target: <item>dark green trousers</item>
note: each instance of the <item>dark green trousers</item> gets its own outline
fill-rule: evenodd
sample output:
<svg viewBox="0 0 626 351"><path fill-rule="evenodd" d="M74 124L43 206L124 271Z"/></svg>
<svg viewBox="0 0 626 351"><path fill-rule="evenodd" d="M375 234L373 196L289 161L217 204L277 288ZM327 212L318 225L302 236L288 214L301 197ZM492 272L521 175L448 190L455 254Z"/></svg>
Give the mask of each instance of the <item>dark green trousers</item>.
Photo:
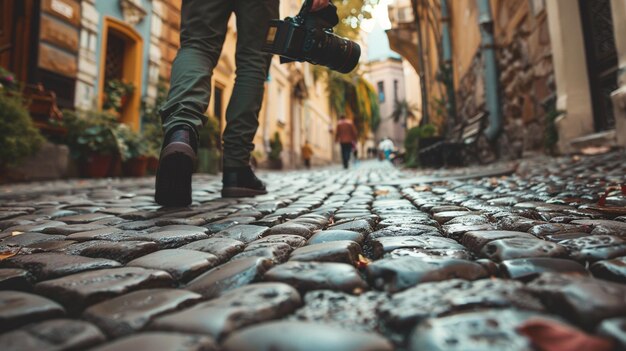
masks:
<svg viewBox="0 0 626 351"><path fill-rule="evenodd" d="M253 139L258 127L258 113L261 107L264 93L264 83L267 77L271 56L261 51L269 20L278 18L279 0L183 0L181 17L181 45L172 68L171 83L167 101L160 111L165 133L180 125L191 125L197 130L203 126L207 120L205 113L208 107L211 91L211 79L213 70L217 64L225 38L228 20L233 12L236 17L237 28L236 65L236 78L234 87L226 113L227 124L223 136L224 157L223 162L224 167L241 167L249 165L250 153L254 148Z"/></svg>

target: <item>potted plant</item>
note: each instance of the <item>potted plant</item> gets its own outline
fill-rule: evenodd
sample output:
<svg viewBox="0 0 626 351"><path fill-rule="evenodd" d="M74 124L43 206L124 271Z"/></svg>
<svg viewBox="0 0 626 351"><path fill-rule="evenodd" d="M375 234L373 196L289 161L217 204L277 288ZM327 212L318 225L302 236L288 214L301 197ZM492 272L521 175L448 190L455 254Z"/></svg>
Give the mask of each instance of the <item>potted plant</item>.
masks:
<svg viewBox="0 0 626 351"><path fill-rule="evenodd" d="M132 130L126 124L119 124L114 131L121 157L123 174L126 176L137 177L145 176L148 162L148 147L141 134Z"/></svg>
<svg viewBox="0 0 626 351"><path fill-rule="evenodd" d="M120 154L120 146L114 133L118 123L115 116L105 112L93 111L64 111L64 124L68 131L67 138L67 143L70 148L72 157L78 160L79 170L82 176L97 178L107 176L111 170L114 157Z"/></svg>
<svg viewBox="0 0 626 351"><path fill-rule="evenodd" d="M113 79L106 81L104 91L105 95L105 99L103 105L103 109L107 111L112 110L118 113L122 112L122 109L125 104L127 99L134 91L134 87L132 83L127 83L121 80L117 79Z"/></svg>
<svg viewBox="0 0 626 351"><path fill-rule="evenodd" d="M0 176L6 172L7 167L18 165L21 161L37 152L44 140L38 130L34 127L28 111L20 94L15 92L8 94L4 88L0 88L0 129L2 132L0 134Z"/></svg>
<svg viewBox="0 0 626 351"><path fill-rule="evenodd" d="M278 132L275 132L274 137L270 142L270 151L268 157L269 167L272 169L283 169L283 163L281 158L281 154L283 149L282 141Z"/></svg>
<svg viewBox="0 0 626 351"><path fill-rule="evenodd" d="M9 91L17 91L19 87L19 85L13 73L1 67L0 68L0 90Z"/></svg>

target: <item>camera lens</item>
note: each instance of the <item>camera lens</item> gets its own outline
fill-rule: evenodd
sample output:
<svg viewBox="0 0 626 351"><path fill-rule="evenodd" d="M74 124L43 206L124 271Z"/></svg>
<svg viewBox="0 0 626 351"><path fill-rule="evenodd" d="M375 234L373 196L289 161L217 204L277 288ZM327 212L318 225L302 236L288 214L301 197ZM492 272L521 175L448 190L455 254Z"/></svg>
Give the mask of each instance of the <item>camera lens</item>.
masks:
<svg viewBox="0 0 626 351"><path fill-rule="evenodd" d="M358 63L361 53L360 47L357 43L324 31L320 30L313 36L316 44L307 54L307 59L313 63L326 66L341 73L349 73L355 68Z"/></svg>

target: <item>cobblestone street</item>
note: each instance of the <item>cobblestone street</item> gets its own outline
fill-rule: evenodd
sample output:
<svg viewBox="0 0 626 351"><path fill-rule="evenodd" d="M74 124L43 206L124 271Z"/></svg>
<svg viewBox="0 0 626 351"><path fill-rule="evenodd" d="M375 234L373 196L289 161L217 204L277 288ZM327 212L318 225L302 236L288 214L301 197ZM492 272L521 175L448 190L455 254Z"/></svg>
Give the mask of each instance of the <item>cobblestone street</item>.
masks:
<svg viewBox="0 0 626 351"><path fill-rule="evenodd" d="M241 200L220 199L221 178L199 174L194 180L193 204L190 208L162 209L153 202L153 178L83 180L0 186L0 344L1 350L233 350L430 350L533 350L542 342L527 331L539 321L552 326L572 328L613 341L615 350L626 350L626 157L622 151L602 155L531 159L520 164L514 174L502 175L507 168L476 168L441 171L404 171L378 161L364 161L347 172L336 168L259 174L268 183L269 195Z"/></svg>

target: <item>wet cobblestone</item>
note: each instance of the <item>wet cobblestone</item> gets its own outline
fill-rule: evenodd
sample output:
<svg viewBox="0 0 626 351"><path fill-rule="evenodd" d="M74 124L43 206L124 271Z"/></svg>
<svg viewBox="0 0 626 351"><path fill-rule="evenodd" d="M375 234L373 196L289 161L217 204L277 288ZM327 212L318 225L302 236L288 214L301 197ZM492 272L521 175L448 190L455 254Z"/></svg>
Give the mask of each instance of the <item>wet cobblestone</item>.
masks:
<svg viewBox="0 0 626 351"><path fill-rule="evenodd" d="M378 161L362 162L358 168L345 171L336 168L259 174L268 184L269 194L255 198L220 199L220 178L198 174L194 181L193 204L188 208L162 209L153 202L153 178L78 180L1 186L0 196L0 350L61 350L66 349L133 350L147 349L222 350L532 350L532 340L517 331L522 322L538 317L613 340L617 350L626 346L626 156L622 151L597 156L526 160L510 175L490 176L489 167L431 171L400 170Z"/></svg>

